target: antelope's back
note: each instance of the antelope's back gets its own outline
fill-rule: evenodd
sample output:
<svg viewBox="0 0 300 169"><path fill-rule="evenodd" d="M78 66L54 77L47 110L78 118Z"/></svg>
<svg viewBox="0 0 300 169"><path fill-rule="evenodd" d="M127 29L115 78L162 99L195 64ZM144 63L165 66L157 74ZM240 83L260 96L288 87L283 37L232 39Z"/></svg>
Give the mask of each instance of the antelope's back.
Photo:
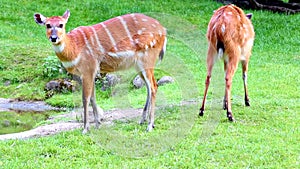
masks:
<svg viewBox="0 0 300 169"><path fill-rule="evenodd" d="M217 10L214 13L209 23L207 33L207 37L210 42L216 45L217 41L217 40L221 41L225 44L229 42L232 42L242 47L243 46L247 44L249 40L253 42L254 36L254 30L251 21L240 8L234 5L227 5L222 7L221 7Z"/></svg>
<svg viewBox="0 0 300 169"><path fill-rule="evenodd" d="M166 34L166 29L156 20L152 18L142 14L126 14L128 15L119 16L100 23L92 26L85 26L79 27L73 30L69 34L70 37L74 36L78 42L77 43L81 44L79 48L85 49L85 51L95 56L99 56L109 52L111 53L131 51L135 52L141 50L146 50L152 48L162 48Z"/></svg>

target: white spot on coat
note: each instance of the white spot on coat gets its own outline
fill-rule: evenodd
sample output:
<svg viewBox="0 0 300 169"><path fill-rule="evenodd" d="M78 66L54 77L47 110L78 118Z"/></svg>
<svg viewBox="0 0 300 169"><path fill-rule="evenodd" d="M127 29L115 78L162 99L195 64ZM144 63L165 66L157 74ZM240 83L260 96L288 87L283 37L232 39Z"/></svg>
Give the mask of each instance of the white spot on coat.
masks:
<svg viewBox="0 0 300 169"><path fill-rule="evenodd" d="M160 30L158 30L158 33L161 38L162 36L162 31Z"/></svg>
<svg viewBox="0 0 300 169"><path fill-rule="evenodd" d="M138 22L134 14L131 14L131 16L136 24L138 23Z"/></svg>
<svg viewBox="0 0 300 169"><path fill-rule="evenodd" d="M137 54L138 57L143 57L144 56L144 52L139 51Z"/></svg>
<svg viewBox="0 0 300 169"><path fill-rule="evenodd" d="M156 40L154 39L151 43L150 41L150 46L151 48L154 47L155 43L156 45Z"/></svg>
<svg viewBox="0 0 300 169"><path fill-rule="evenodd" d="M142 30L138 30L137 33L139 35L141 35L143 31Z"/></svg>
<svg viewBox="0 0 300 169"><path fill-rule="evenodd" d="M224 24L223 23L221 27L222 33L224 33L226 29Z"/></svg>

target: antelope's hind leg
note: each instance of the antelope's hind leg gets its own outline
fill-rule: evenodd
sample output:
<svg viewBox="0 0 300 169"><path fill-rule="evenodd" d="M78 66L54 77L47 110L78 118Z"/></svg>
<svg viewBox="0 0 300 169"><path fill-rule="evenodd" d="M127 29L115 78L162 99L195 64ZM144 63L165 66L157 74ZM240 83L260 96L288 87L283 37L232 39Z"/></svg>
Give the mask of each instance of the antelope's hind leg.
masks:
<svg viewBox="0 0 300 169"><path fill-rule="evenodd" d="M152 131L155 126L154 124L155 118L155 104L157 89L158 88L154 75L154 69L151 68L151 69L146 70L147 78L150 82L150 88L149 86L151 93L150 91L151 99L148 101L152 102L150 104L149 117L149 121L147 129L148 132Z"/></svg>
<svg viewBox="0 0 300 169"><path fill-rule="evenodd" d="M206 99L208 90L210 83L211 75L213 67L215 60L215 58L217 53L215 49L211 46L211 43L208 50L207 59L207 75L205 83L205 89L203 98L202 105L199 112L199 116L203 116L204 114Z"/></svg>
<svg viewBox="0 0 300 169"><path fill-rule="evenodd" d="M155 115L155 101L156 97L157 87L156 81L154 75L154 69L150 68L152 69L148 69L141 72L143 73L140 74L144 81L146 85L147 91L147 98L146 103L144 107L142 118L140 122L140 124L144 123L146 121L146 117L148 113L149 120L148 124L147 131L152 131L154 127Z"/></svg>
<svg viewBox="0 0 300 169"><path fill-rule="evenodd" d="M248 63L248 62L243 60L242 62L243 78L244 88L245 96L244 100L245 98L245 104L246 106L250 106L250 102L248 94L247 79Z"/></svg>

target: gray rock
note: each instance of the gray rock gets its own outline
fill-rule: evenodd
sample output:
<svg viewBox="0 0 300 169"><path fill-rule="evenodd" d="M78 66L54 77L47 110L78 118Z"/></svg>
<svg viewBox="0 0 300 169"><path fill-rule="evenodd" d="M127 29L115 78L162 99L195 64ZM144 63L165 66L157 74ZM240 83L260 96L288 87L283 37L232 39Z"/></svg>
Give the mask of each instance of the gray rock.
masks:
<svg viewBox="0 0 300 169"><path fill-rule="evenodd" d="M116 84L120 82L120 79L117 75L113 74L106 74L104 78L103 77L102 89L103 91L107 90L107 89L112 87L116 85Z"/></svg>
<svg viewBox="0 0 300 169"><path fill-rule="evenodd" d="M60 86L60 82L55 80L52 80L50 81L46 84L45 89L47 91L54 90L52 91L57 91L58 90Z"/></svg>
<svg viewBox="0 0 300 169"><path fill-rule="evenodd" d="M3 126L5 127L9 127L10 125L10 121L6 120L3 121Z"/></svg>
<svg viewBox="0 0 300 169"><path fill-rule="evenodd" d="M73 80L69 79L58 79L56 80L52 80L50 81L46 84L44 89L46 93L46 98L50 98L51 97L56 93L61 93L72 92L80 88L77 82Z"/></svg>
<svg viewBox="0 0 300 169"><path fill-rule="evenodd" d="M133 83L134 87L138 89L144 86L144 82L142 78L138 75L134 78Z"/></svg>
<svg viewBox="0 0 300 169"><path fill-rule="evenodd" d="M174 81L174 79L170 76L163 76L162 78L158 80L157 84L159 85L157 86L161 86L168 83L173 83Z"/></svg>
<svg viewBox="0 0 300 169"><path fill-rule="evenodd" d="M11 83L12 82L8 80L4 82L4 86L9 86Z"/></svg>

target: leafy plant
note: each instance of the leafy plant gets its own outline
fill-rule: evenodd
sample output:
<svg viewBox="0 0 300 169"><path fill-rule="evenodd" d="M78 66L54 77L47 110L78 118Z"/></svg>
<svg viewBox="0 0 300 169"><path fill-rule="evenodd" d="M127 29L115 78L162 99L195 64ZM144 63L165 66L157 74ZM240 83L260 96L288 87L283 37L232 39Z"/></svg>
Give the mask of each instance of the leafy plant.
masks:
<svg viewBox="0 0 300 169"><path fill-rule="evenodd" d="M52 78L57 77L61 74L65 72L65 70L58 58L55 56L49 56L44 59L44 63L42 64L43 70L43 76L45 77Z"/></svg>

